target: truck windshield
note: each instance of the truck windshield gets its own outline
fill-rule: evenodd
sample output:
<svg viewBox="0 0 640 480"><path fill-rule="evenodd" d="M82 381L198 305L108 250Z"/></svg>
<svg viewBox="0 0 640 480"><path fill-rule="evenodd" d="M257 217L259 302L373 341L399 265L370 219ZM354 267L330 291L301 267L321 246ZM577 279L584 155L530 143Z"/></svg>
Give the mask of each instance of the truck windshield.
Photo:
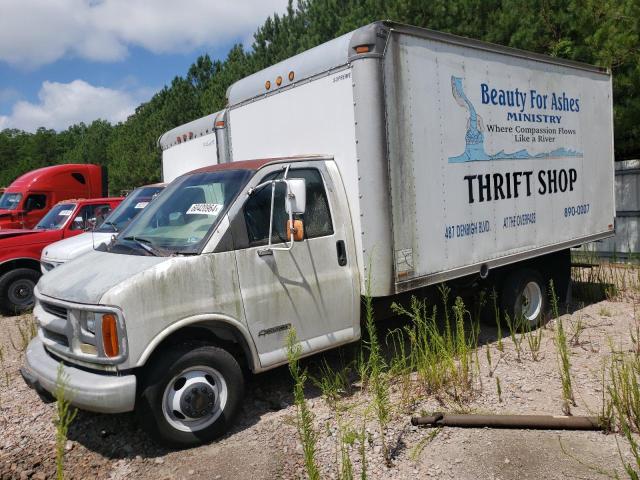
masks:
<svg viewBox="0 0 640 480"><path fill-rule="evenodd" d="M111 213L104 221L100 227L95 231L100 232L112 233L122 231L131 221L135 217L147 206L149 202L163 190L164 186L149 186L139 188L129 194L121 204L115 209Z"/></svg>
<svg viewBox="0 0 640 480"><path fill-rule="evenodd" d="M2 197L0 197L0 209L11 210L15 210L21 202L22 198L22 193L7 193L2 194Z"/></svg>
<svg viewBox="0 0 640 480"><path fill-rule="evenodd" d="M57 230L62 228L68 219L74 212L76 205L72 203L65 203L63 204L59 204L53 207L40 221L35 227L36 229L53 230Z"/></svg>
<svg viewBox="0 0 640 480"><path fill-rule="evenodd" d="M209 235L232 201L250 177L250 172L245 170L227 170L215 172L207 172L185 175L175 180L158 199L153 202L138 216L130 224L117 238L111 248L113 252L143 255L195 254L200 251Z"/></svg>

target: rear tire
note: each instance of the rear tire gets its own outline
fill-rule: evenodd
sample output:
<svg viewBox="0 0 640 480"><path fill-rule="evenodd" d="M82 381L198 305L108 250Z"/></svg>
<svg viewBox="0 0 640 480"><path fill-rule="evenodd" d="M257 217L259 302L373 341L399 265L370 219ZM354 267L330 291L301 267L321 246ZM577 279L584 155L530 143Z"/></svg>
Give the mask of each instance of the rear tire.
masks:
<svg viewBox="0 0 640 480"><path fill-rule="evenodd" d="M519 318L528 323L529 328L535 328L546 322L548 311L548 299L546 283L542 275L534 269L523 269L515 271L508 275L503 284L501 300L502 313L508 315L512 321ZM518 325L517 321L513 324Z"/></svg>
<svg viewBox="0 0 640 480"><path fill-rule="evenodd" d="M0 277L0 308L2 312L8 315L15 315L23 313L33 307L35 302L34 289L41 275L41 272L28 268L19 268L9 271Z"/></svg>
<svg viewBox="0 0 640 480"><path fill-rule="evenodd" d="M147 378L144 382L136 408L136 412L143 427L153 439L164 445L175 448L187 448L209 442L222 435L230 429L240 408L244 391L244 381L241 369L235 358L227 351L218 347L184 344L175 347L157 357L155 362L146 373Z"/></svg>

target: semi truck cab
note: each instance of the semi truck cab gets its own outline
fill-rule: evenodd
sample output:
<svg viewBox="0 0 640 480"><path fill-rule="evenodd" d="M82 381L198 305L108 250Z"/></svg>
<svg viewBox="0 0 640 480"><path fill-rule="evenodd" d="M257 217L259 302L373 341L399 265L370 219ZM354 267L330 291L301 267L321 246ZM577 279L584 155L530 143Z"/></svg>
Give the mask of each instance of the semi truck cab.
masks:
<svg viewBox="0 0 640 480"><path fill-rule="evenodd" d="M12 183L4 192L0 198L0 229L15 228L33 228L46 213L60 201L72 198L107 197L107 172L101 166L89 164L64 164L36 169L21 176Z"/></svg>

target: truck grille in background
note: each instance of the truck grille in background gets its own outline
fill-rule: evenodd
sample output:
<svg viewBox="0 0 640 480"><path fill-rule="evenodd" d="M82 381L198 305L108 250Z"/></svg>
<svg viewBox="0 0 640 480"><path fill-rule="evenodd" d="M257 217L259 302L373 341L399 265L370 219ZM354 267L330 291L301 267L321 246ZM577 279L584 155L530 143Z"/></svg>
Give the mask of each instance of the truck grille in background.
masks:
<svg viewBox="0 0 640 480"><path fill-rule="evenodd" d="M67 319L67 308L45 302L41 302L41 305L44 311L50 314L63 319Z"/></svg>
<svg viewBox="0 0 640 480"><path fill-rule="evenodd" d="M42 265L46 271L50 271L55 268L56 265L55 265L51 263L45 262L41 262Z"/></svg>

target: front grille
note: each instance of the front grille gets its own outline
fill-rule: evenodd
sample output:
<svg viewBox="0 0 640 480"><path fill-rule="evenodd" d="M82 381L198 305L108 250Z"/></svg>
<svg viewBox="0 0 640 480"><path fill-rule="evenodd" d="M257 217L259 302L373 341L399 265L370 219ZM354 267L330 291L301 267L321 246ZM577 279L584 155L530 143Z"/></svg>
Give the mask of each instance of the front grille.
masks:
<svg viewBox="0 0 640 480"><path fill-rule="evenodd" d="M41 302L41 305L44 311L50 314L60 318L67 319L67 308L46 302Z"/></svg>
<svg viewBox="0 0 640 480"><path fill-rule="evenodd" d="M58 344L68 348L69 347L69 343L67 337L64 335L59 334L50 330L44 329L42 331L44 336L50 340L57 343Z"/></svg>

